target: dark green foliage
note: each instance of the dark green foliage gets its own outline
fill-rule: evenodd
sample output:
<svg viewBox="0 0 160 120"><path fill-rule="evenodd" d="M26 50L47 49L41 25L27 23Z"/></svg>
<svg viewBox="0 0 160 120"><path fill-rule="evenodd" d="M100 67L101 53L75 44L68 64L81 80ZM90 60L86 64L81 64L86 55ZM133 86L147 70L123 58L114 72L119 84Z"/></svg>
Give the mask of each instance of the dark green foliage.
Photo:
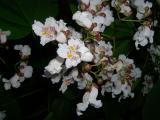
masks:
<svg viewBox="0 0 160 120"><path fill-rule="evenodd" d="M11 36L10 35L9 39L17 39L22 38L28 35L32 30L32 28L31 28L34 21L35 20L44 21L46 17L52 16L56 16L58 12L58 7L57 0L0 0L0 28L2 28L4 30L8 30L12 31Z"/></svg>

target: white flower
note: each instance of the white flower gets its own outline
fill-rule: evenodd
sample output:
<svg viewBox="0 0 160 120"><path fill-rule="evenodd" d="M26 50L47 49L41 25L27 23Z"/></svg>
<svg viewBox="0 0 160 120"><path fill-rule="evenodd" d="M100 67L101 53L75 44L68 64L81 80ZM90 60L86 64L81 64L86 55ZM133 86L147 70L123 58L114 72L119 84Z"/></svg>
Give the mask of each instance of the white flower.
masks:
<svg viewBox="0 0 160 120"><path fill-rule="evenodd" d="M89 103L89 99L90 93L88 92L86 92L83 97L82 102L83 103L78 103L77 106L77 111L76 109L77 113L78 116L83 115L82 111L86 111L86 110L88 107Z"/></svg>
<svg viewBox="0 0 160 120"><path fill-rule="evenodd" d="M5 114L6 111L0 111L0 120L4 120L6 116L6 112Z"/></svg>
<svg viewBox="0 0 160 120"><path fill-rule="evenodd" d="M59 73L62 69L62 65L64 61L65 60L59 57L58 57L54 59L49 62L49 63L45 68L50 74L54 74Z"/></svg>
<svg viewBox="0 0 160 120"><path fill-rule="evenodd" d="M119 55L118 59L122 61L123 63L124 64L129 65L134 63L133 59L130 59L125 56L126 55L120 54L122 55Z"/></svg>
<svg viewBox="0 0 160 120"><path fill-rule="evenodd" d="M33 31L34 29L35 34L41 37L41 41L40 42L43 46L47 43L51 41L57 40L57 41L62 43L66 42L67 39L65 34L62 32L67 30L66 23L63 22L63 20L57 21L52 17L50 17L46 19L45 24L43 24L40 22L35 20L33 25L32 26Z"/></svg>
<svg viewBox="0 0 160 120"><path fill-rule="evenodd" d="M66 35L62 32L59 32L56 37L56 40L61 43L63 43L67 41Z"/></svg>
<svg viewBox="0 0 160 120"><path fill-rule="evenodd" d="M89 104L90 104L96 108L98 108L102 107L102 103L101 100L97 100L98 93L98 89L96 87L92 86L91 91L92 92L86 92L83 97L82 102L83 103L78 103L77 106L77 115L79 116L83 114L82 112L86 110L87 109Z"/></svg>
<svg viewBox="0 0 160 120"><path fill-rule="evenodd" d="M86 73L83 74L83 79L88 81L91 82L93 81L93 79L90 74Z"/></svg>
<svg viewBox="0 0 160 120"><path fill-rule="evenodd" d="M106 45L105 41L99 41L98 44L98 46L95 46L95 52L99 54L102 54L100 53L104 52L104 55L107 56L112 56L113 52L112 51L112 46L109 41Z"/></svg>
<svg viewBox="0 0 160 120"><path fill-rule="evenodd" d="M67 89L67 86L74 83L74 82L78 80L77 76L78 78L78 70L76 68L72 70L68 76L64 76L62 80L63 82L59 90L60 92L61 90L63 94Z"/></svg>
<svg viewBox="0 0 160 120"><path fill-rule="evenodd" d="M51 41L55 40L56 36L55 33L56 35L56 28L58 28L58 25L55 19L51 17L50 17L46 19L45 24L43 24L40 22L35 20L33 25L32 26L33 31L34 29L35 34L41 37L41 42L40 42L43 46L47 43Z"/></svg>
<svg viewBox="0 0 160 120"><path fill-rule="evenodd" d="M58 28L56 28L56 31L59 32L68 30L67 26L66 28L66 24L63 20L59 20L58 22L57 20L58 26Z"/></svg>
<svg viewBox="0 0 160 120"><path fill-rule="evenodd" d="M120 13L123 13L124 15L129 16L131 14L132 10L133 9L129 8L131 7L124 4L120 5L120 10L121 8Z"/></svg>
<svg viewBox="0 0 160 120"><path fill-rule="evenodd" d="M2 31L0 28L0 44L2 44L6 43L7 39L7 35L8 36L12 33L9 31Z"/></svg>
<svg viewBox="0 0 160 120"><path fill-rule="evenodd" d="M129 16L132 12L130 5L129 7L130 1L128 0L123 1L117 0L112 0L111 4L112 6L113 7L121 13L125 15L125 16Z"/></svg>
<svg viewBox="0 0 160 120"><path fill-rule="evenodd" d="M137 29L139 30L134 34L133 39L134 41L135 39L135 45L137 50L139 50L139 49L138 45L145 46L149 43L147 42L152 43L153 43L153 39L154 31L152 30L147 26L141 26Z"/></svg>
<svg viewBox="0 0 160 120"><path fill-rule="evenodd" d="M21 84L20 85L19 78L19 77L16 73L11 79L10 77L10 82L12 86L12 87L17 88L19 88Z"/></svg>
<svg viewBox="0 0 160 120"><path fill-rule="evenodd" d="M82 38L82 34L76 31L75 30L74 28L70 27L68 27L68 28L71 33L72 34L68 37L75 39L81 39Z"/></svg>
<svg viewBox="0 0 160 120"><path fill-rule="evenodd" d="M103 24L106 26L110 26L110 25L114 20L114 18L111 10L107 7L103 7L102 9L98 14L104 13L105 14L104 19L105 17Z"/></svg>
<svg viewBox="0 0 160 120"><path fill-rule="evenodd" d="M77 81L77 88L81 90L85 88L87 84L87 81L85 80L79 79L81 80Z"/></svg>
<svg viewBox="0 0 160 120"><path fill-rule="evenodd" d="M58 83L60 80L62 76L61 74L57 74L57 75L52 76L51 80L52 84Z"/></svg>
<svg viewBox="0 0 160 120"><path fill-rule="evenodd" d="M21 62L20 67L21 65L20 72L23 73L23 77L27 78L31 78L32 76L33 70L32 66L30 66L26 65L28 64L22 63Z"/></svg>
<svg viewBox="0 0 160 120"><path fill-rule="evenodd" d="M154 46L153 43L148 50L152 57L153 55L156 56L160 56L160 45L158 45Z"/></svg>
<svg viewBox="0 0 160 120"><path fill-rule="evenodd" d="M148 1L145 2L144 0L135 0L133 3L133 5L137 8L137 12L136 16L138 19L142 19L149 16L151 12L152 3Z"/></svg>
<svg viewBox="0 0 160 120"><path fill-rule="evenodd" d="M81 2L87 5L89 4L90 0L81 0Z"/></svg>
<svg viewBox="0 0 160 120"><path fill-rule="evenodd" d="M7 90L11 89L11 85L10 81L4 78L2 78L2 82L4 82L4 86L5 90Z"/></svg>
<svg viewBox="0 0 160 120"><path fill-rule="evenodd" d="M136 69L132 69L131 72L131 76L135 78L136 79L141 77L141 75L142 71L138 68L134 68Z"/></svg>
<svg viewBox="0 0 160 120"><path fill-rule="evenodd" d="M21 45L15 45L14 48L15 50L19 50L21 54L21 56L27 56L31 55L31 47L30 49L29 45L23 45L25 46Z"/></svg>
<svg viewBox="0 0 160 120"><path fill-rule="evenodd" d="M104 86L103 84L101 87L101 93L104 97L104 93L107 92L112 92L113 83L109 81L107 81Z"/></svg>
<svg viewBox="0 0 160 120"><path fill-rule="evenodd" d="M84 46L82 46L79 50L79 51L81 54L81 60L87 62L91 62L93 59L93 55L92 54L88 48Z"/></svg>
<svg viewBox="0 0 160 120"><path fill-rule="evenodd" d="M81 61L85 61L89 62L92 61L93 57L93 56L90 52L88 48L85 47L84 42L78 39L72 39L72 38L68 40L68 44L64 43L65 44L59 44L59 47L57 51L57 54L61 57L66 59L65 64L67 68L69 68L77 66Z"/></svg>
<svg viewBox="0 0 160 120"><path fill-rule="evenodd" d="M91 84L93 80L92 76L90 74L86 73L85 73L83 75L82 73L82 78L78 79L77 83L78 87L77 85L78 89L83 89L88 85L86 84Z"/></svg>
<svg viewBox="0 0 160 120"><path fill-rule="evenodd" d="M75 13L74 14L72 18L74 20L76 20L77 24L78 24L83 27L90 28L92 24L93 17L91 13L86 11L82 12L78 11Z"/></svg>
<svg viewBox="0 0 160 120"><path fill-rule="evenodd" d="M133 98L134 97L134 93L131 92L131 85L130 87L126 81L123 85L122 83L121 91L122 89L122 94L119 99L119 101L122 99L127 99L125 98L129 97Z"/></svg>
<svg viewBox="0 0 160 120"><path fill-rule="evenodd" d="M93 31L102 32L105 30L105 27L110 25L114 20L112 13L109 9L110 8L104 7L103 7L100 12L98 12L96 16L93 17L93 23L96 23L96 27L93 28Z"/></svg>
<svg viewBox="0 0 160 120"><path fill-rule="evenodd" d="M21 87L19 86L21 85L19 81L19 76L16 74L13 76L8 80L4 78L1 80L4 82L4 86L5 90L7 90L11 89L11 85L14 89L15 88Z"/></svg>
<svg viewBox="0 0 160 120"><path fill-rule="evenodd" d="M119 81L119 77L118 74L116 74L112 76L111 81L112 81L114 85L112 89L112 96L114 99L115 95L116 95L120 94L122 89L121 86L122 88L122 84L120 80Z"/></svg>
<svg viewBox="0 0 160 120"><path fill-rule="evenodd" d="M67 86L74 83L73 79L71 78L69 77L71 76L64 76L62 82L63 80L63 82L59 90L60 92L61 90L63 94L67 89L69 87Z"/></svg>
<svg viewBox="0 0 160 120"><path fill-rule="evenodd" d="M90 0L90 4L89 9L90 10L97 12L98 11L97 6L100 6L103 1L104 0Z"/></svg>
<svg viewBox="0 0 160 120"><path fill-rule="evenodd" d="M148 94L153 87L154 85L153 81L153 77L149 75L145 75L144 78L143 87L142 91L143 95L144 95Z"/></svg>

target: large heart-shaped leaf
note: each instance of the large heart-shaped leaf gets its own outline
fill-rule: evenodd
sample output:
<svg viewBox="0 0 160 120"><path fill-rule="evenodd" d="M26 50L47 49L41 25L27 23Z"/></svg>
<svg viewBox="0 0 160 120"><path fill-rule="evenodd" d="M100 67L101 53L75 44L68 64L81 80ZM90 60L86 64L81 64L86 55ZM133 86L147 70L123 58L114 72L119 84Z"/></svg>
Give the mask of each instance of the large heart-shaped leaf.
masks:
<svg viewBox="0 0 160 120"><path fill-rule="evenodd" d="M10 30L12 34L10 35L9 39L17 39L22 38L29 34L31 31L32 30L31 27L35 19L38 20L42 21L43 20L47 17L52 16L56 16L58 9L58 7L57 0L40 0L42 1L36 0L0 0L0 12L1 10L0 17L0 28L2 28L4 30Z"/></svg>

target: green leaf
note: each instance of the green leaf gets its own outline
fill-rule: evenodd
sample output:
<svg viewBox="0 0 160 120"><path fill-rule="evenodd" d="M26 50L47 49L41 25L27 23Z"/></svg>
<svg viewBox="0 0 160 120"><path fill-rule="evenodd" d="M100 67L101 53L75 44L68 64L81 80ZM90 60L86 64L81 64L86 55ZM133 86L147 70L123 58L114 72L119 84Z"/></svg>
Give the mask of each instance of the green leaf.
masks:
<svg viewBox="0 0 160 120"><path fill-rule="evenodd" d="M72 101L69 100L62 96L62 97L57 98L53 101L52 106L52 108L50 112L46 118L44 119L47 120L65 120L63 119L69 120L73 119L73 116L76 109L75 106L76 108L76 104Z"/></svg>
<svg viewBox="0 0 160 120"><path fill-rule="evenodd" d="M28 35L32 30L32 28L31 28L34 21L35 20L43 21L46 17L52 16L54 17L56 16L58 11L58 7L57 0L40 0L42 1L36 0L0 0L0 11L4 11L0 13L0 28L2 28L4 30L10 30L11 32L11 36L10 34L9 39L19 39L24 37Z"/></svg>
<svg viewBox="0 0 160 120"><path fill-rule="evenodd" d="M151 90L146 99L146 101L144 105L143 114L143 120L160 120L160 80L158 81L157 82L152 90Z"/></svg>
<svg viewBox="0 0 160 120"><path fill-rule="evenodd" d="M14 120L12 119L17 120L22 120L22 118L19 106L17 101L15 101L17 100L13 98L8 95L0 95L0 108L3 112L3 110L6 111L7 120Z"/></svg>
<svg viewBox="0 0 160 120"><path fill-rule="evenodd" d="M76 0L71 0L69 5L70 7L71 12L72 10L72 14L74 14L77 10L78 12L78 5Z"/></svg>
<svg viewBox="0 0 160 120"><path fill-rule="evenodd" d="M129 52L130 45L133 35L135 26L134 25L132 22L125 22L117 20L115 20L115 22L111 24L111 26L106 29L103 35L104 35L105 40L112 42L113 46L113 48L114 56L118 56L120 54L128 54Z"/></svg>
<svg viewBox="0 0 160 120"><path fill-rule="evenodd" d="M106 120L122 120L121 116L120 116L122 112L122 106L120 105L121 103L118 104L115 100L109 97L105 96L103 100L103 109L105 117Z"/></svg>

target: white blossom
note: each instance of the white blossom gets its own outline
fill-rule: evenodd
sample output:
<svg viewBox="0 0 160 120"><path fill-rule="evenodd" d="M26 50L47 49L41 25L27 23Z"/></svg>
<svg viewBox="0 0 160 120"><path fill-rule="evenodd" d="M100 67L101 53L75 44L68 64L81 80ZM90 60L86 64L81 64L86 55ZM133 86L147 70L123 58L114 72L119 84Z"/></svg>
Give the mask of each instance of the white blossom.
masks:
<svg viewBox="0 0 160 120"><path fill-rule="evenodd" d="M77 66L81 61L85 61L89 62L92 61L93 57L93 55L92 55L87 47L85 47L84 42L78 39L72 39L72 38L68 40L68 44L64 43L65 44L59 44L59 47L57 51L57 54L61 57L66 59L65 64L67 68L69 68Z"/></svg>
<svg viewBox="0 0 160 120"><path fill-rule="evenodd" d="M144 95L148 94L153 87L154 85L153 81L153 77L149 75L145 75L144 78L144 82L141 84L143 84L143 88L142 91L143 95Z"/></svg>
<svg viewBox="0 0 160 120"><path fill-rule="evenodd" d="M112 92L113 83L109 81L107 81L104 86L103 84L101 87L101 93L104 97L104 93L106 92L110 92L108 93Z"/></svg>
<svg viewBox="0 0 160 120"><path fill-rule="evenodd" d="M13 76L8 80L4 78L1 80L4 82L4 86L5 90L7 90L11 89L11 85L14 89L15 88L21 87L19 86L21 85L19 81L19 76L16 74Z"/></svg>
<svg viewBox="0 0 160 120"><path fill-rule="evenodd" d="M31 55L31 47L30 49L29 45L15 45L14 48L15 50L19 50L21 54L22 58L23 56L27 56Z"/></svg>
<svg viewBox="0 0 160 120"><path fill-rule="evenodd" d="M149 16L151 12L152 3L148 1L142 0L134 0L133 3L133 5L137 8L137 12L136 16L138 19L142 19Z"/></svg>
<svg viewBox="0 0 160 120"><path fill-rule="evenodd" d="M136 79L141 77L141 75L142 71L138 68L134 68L136 69L132 69L131 74L131 76L135 78Z"/></svg>
<svg viewBox="0 0 160 120"><path fill-rule="evenodd" d="M69 85L74 83L74 82L78 80L77 76L78 78L78 70L76 68L72 70L69 75L65 76L64 75L62 80L63 82L59 90L60 92L61 90L63 94L67 89Z"/></svg>
<svg viewBox="0 0 160 120"><path fill-rule="evenodd" d="M122 1L118 0L112 0L111 5L113 7L118 11L126 16L127 16L131 15L132 11L131 7L129 6L130 2L129 0Z"/></svg>
<svg viewBox="0 0 160 120"><path fill-rule="evenodd" d="M0 29L0 44L2 44L6 43L7 39L7 35L8 36L12 33L9 31L2 31L2 29Z"/></svg>
<svg viewBox="0 0 160 120"><path fill-rule="evenodd" d="M66 42L67 39L65 33L64 35L64 31L66 31L67 30L66 23L63 22L63 20L57 21L52 17L50 17L46 19L45 24L43 24L40 22L35 20L33 25L32 26L33 31L34 29L35 34L41 37L41 41L40 42L43 46L47 43L51 41L57 40L58 42L62 43Z"/></svg>
<svg viewBox="0 0 160 120"><path fill-rule="evenodd" d="M75 39L82 39L82 34L76 31L75 30L74 28L70 27L68 27L68 28L71 33L72 34L68 37Z"/></svg>
<svg viewBox="0 0 160 120"><path fill-rule="evenodd" d="M33 71L33 67L32 66L28 66L27 64L22 62L20 65L21 66L20 71L22 74L23 72L23 77L27 78L31 78L32 76Z"/></svg>
<svg viewBox="0 0 160 120"><path fill-rule="evenodd" d="M101 54L103 51L104 53L104 55L107 56L112 56L113 52L112 51L112 45L109 43L111 42L105 43L105 41L99 41L97 46L95 46L95 51L96 53Z"/></svg>
<svg viewBox="0 0 160 120"><path fill-rule="evenodd" d="M98 93L98 89L96 87L92 86L91 91L92 92L86 92L83 97L82 102L83 103L78 103L77 106L77 115L79 116L83 114L82 112L86 110L87 109L89 104L95 107L95 108L99 108L102 107L102 103L101 100L97 100Z"/></svg>
<svg viewBox="0 0 160 120"><path fill-rule="evenodd" d="M62 75L63 74L56 74L58 75L54 75L51 79L52 84L58 83L61 79Z"/></svg>
<svg viewBox="0 0 160 120"><path fill-rule="evenodd" d="M133 39L134 41L135 39L135 45L137 50L139 50L139 49L138 45L145 46L149 43L153 43L153 39L154 31L152 30L147 26L141 26L137 29L139 30L134 34Z"/></svg>
<svg viewBox="0 0 160 120"><path fill-rule="evenodd" d="M74 14L72 18L74 20L76 20L77 24L78 24L83 27L90 28L92 24L93 18L92 14L89 12L86 11L82 12L78 11L75 13Z"/></svg>
<svg viewBox="0 0 160 120"><path fill-rule="evenodd" d="M62 58L58 57L54 59L49 62L49 64L45 67L45 71L46 70L51 74L53 74L60 73L60 72L62 69L62 65L64 61Z"/></svg>

